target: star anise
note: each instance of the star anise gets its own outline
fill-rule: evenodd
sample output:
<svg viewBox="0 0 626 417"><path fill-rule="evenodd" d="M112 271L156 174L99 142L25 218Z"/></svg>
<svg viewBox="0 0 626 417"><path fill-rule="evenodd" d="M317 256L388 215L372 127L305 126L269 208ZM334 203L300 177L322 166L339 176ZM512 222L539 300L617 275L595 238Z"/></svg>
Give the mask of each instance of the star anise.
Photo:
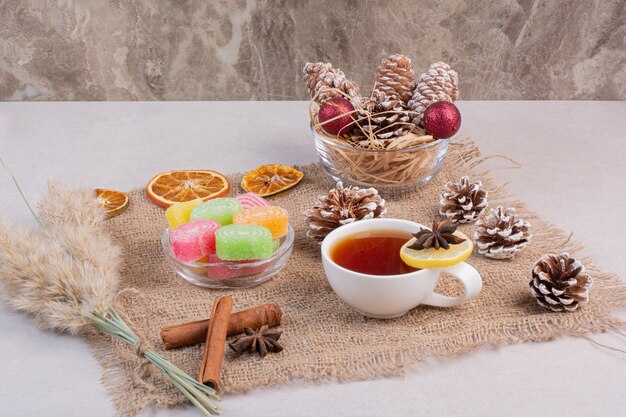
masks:
<svg viewBox="0 0 626 417"><path fill-rule="evenodd" d="M277 342L283 332L275 328L270 329L266 324L257 331L250 328L244 328L244 333L233 341L228 344L235 352L240 353L248 352L253 353L259 353L260 357L265 357L268 352L279 352L283 350L283 347Z"/></svg>
<svg viewBox="0 0 626 417"><path fill-rule="evenodd" d="M449 220L444 220L437 225L437 221L433 221L432 230L424 228L421 229L416 233L412 235L417 239L408 249L420 250L432 248L437 249L449 249L450 244L459 244L466 240L454 235L457 226Z"/></svg>

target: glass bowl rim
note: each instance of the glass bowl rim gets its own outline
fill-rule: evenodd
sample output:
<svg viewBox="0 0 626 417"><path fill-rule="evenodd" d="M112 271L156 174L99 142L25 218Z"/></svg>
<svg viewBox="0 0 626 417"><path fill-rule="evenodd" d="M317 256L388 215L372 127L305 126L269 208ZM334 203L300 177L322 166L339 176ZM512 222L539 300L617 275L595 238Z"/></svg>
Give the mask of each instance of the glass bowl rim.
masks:
<svg viewBox="0 0 626 417"><path fill-rule="evenodd" d="M295 238L295 232L290 223L288 226L288 232L283 243L280 246L269 258L258 260L254 262L236 261L223 260L219 262L207 263L193 261L189 262L181 261L174 256L169 237L170 235L170 230L168 226L161 237L162 249L165 255L175 262L186 267L197 268L204 268L222 266L230 266L241 269L258 267L267 263L270 263L275 261L290 250L293 245Z"/></svg>
<svg viewBox="0 0 626 417"><path fill-rule="evenodd" d="M314 140L319 140L328 145L350 151L355 152L373 153L410 152L425 149L434 146L441 145L450 141L450 138L440 139L435 138L432 142L404 149L363 149L351 147L343 144L338 141L331 140L330 138L317 132L311 121L310 124L310 128L314 138Z"/></svg>

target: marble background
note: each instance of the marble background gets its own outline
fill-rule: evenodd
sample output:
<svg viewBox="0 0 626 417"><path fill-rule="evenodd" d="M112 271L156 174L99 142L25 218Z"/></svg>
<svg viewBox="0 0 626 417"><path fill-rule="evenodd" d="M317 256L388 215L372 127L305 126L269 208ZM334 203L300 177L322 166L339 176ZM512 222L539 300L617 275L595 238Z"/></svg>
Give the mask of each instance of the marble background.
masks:
<svg viewBox="0 0 626 417"><path fill-rule="evenodd" d="M529 0L350 1L242 0L235 1L195 0L0 0L0 100L287 100L308 98L300 74L304 61L330 61L366 90L370 89L377 64L388 54L400 52L412 57L417 74L425 71L431 62L445 60L461 74L461 99L626 99L626 0L533 1Z"/></svg>

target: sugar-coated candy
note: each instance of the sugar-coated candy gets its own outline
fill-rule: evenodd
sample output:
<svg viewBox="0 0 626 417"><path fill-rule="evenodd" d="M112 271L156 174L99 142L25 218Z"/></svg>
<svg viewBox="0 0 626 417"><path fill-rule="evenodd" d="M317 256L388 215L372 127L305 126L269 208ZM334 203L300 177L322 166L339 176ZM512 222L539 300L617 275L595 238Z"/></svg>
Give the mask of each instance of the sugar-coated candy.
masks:
<svg viewBox="0 0 626 417"><path fill-rule="evenodd" d="M267 228L260 226L248 224L233 224L224 226L217 230L215 235L216 239L216 254L220 259L238 261L256 259L266 259L272 256L272 237L271 232Z"/></svg>
<svg viewBox="0 0 626 417"><path fill-rule="evenodd" d="M181 225L188 222L190 218L191 211L198 205L202 203L202 199L199 198L191 201L176 203L167 208L165 212L165 216L167 220L170 230L174 230Z"/></svg>
<svg viewBox="0 0 626 417"><path fill-rule="evenodd" d="M271 204L266 200L264 198L253 192L247 192L249 193L242 194L235 197L241 203L243 210L244 210L256 207L270 206Z"/></svg>
<svg viewBox="0 0 626 417"><path fill-rule="evenodd" d="M220 228L220 224L216 221L200 219L202 220L193 220L181 225L171 232L170 237L170 241L174 255L178 260L186 262L197 260L209 254L215 253L216 243L215 232Z"/></svg>
<svg viewBox="0 0 626 417"><path fill-rule="evenodd" d="M217 198L198 205L191 211L190 218L191 220L204 219L213 220L218 222L223 226L231 224L233 221L233 216L242 210L241 202L234 198Z"/></svg>
<svg viewBox="0 0 626 417"><path fill-rule="evenodd" d="M288 212L283 208L275 206L268 206L266 207L257 207L246 210L236 214L233 219L233 223L238 224L254 224L268 228L271 232L274 239L276 239L287 235L288 229Z"/></svg>
<svg viewBox="0 0 626 417"><path fill-rule="evenodd" d="M218 256L214 254L207 257L207 275L209 279L216 280L221 280L244 277L254 275L263 272L271 265L270 261L249 260L241 261L231 261L225 262L217 257ZM249 265L257 262L261 263L257 265Z"/></svg>
<svg viewBox="0 0 626 417"><path fill-rule="evenodd" d="M281 244L281 243L280 239L273 239L272 244L272 249L274 252L280 248Z"/></svg>

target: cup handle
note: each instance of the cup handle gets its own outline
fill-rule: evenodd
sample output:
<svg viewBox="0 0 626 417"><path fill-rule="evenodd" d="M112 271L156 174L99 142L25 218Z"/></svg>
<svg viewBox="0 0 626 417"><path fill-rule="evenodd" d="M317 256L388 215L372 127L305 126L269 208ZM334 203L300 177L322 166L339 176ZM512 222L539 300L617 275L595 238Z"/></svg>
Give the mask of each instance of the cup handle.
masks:
<svg viewBox="0 0 626 417"><path fill-rule="evenodd" d="M474 267L464 262L445 268L438 269L438 273L445 272L454 276L463 284L464 290L464 294L460 296L454 297L445 296L434 292L425 299L422 304L424 304L439 307L452 307L474 298L479 294L482 288L482 280L478 271Z"/></svg>

